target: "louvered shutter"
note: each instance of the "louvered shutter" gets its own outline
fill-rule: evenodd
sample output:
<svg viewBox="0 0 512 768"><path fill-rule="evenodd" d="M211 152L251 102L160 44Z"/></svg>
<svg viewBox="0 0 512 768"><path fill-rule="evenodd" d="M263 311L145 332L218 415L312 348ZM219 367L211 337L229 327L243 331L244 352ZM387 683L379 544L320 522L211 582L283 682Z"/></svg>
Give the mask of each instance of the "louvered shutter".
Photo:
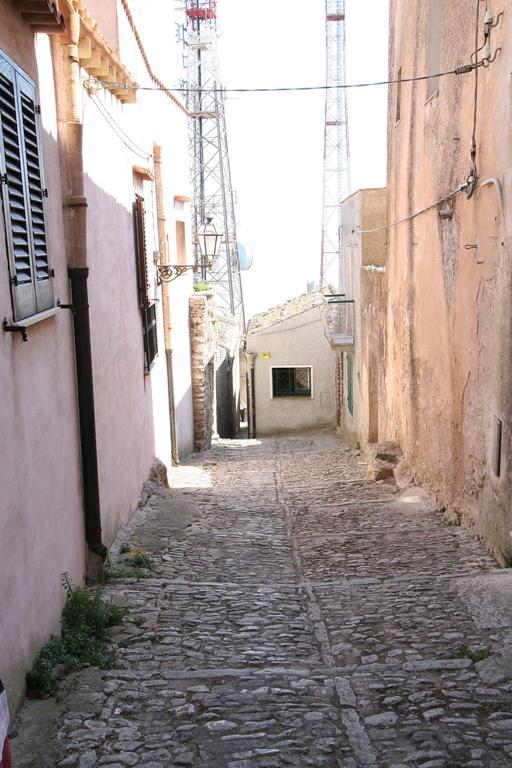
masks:
<svg viewBox="0 0 512 768"><path fill-rule="evenodd" d="M38 123L35 107L35 86L0 55L0 172L2 176L2 199L9 258L9 266L14 319L19 320L54 306L52 283L48 255L45 215L44 184L41 157Z"/></svg>
<svg viewBox="0 0 512 768"><path fill-rule="evenodd" d="M142 314L142 322L144 349L144 369L146 373L150 372L151 364L158 353L156 306L150 297L150 282L148 265L145 221L144 198L137 194L133 206L136 253L136 266L139 295L139 302Z"/></svg>
<svg viewBox="0 0 512 768"><path fill-rule="evenodd" d="M149 278L147 256L147 250L145 224L144 197L136 195L134 206L134 216L136 251L136 265L140 304L141 308L147 308L150 304L150 293Z"/></svg>

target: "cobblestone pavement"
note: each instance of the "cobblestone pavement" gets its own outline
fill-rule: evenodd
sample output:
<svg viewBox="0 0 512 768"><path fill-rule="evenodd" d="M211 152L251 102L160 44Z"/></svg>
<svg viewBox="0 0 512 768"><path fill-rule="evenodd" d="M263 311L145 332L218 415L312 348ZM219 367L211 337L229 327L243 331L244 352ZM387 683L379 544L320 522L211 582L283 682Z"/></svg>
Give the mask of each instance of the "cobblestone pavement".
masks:
<svg viewBox="0 0 512 768"><path fill-rule="evenodd" d="M368 482L362 459L329 434L261 441L223 441L205 455L204 464L194 463L175 472L172 491L152 484L149 499L116 543L133 541L150 552L155 562L150 579L114 581L107 591L130 612L113 637L120 665L112 671L85 670L72 678L58 718L59 768L200 766L236 768L262 768L284 766L419 768L512 766L511 621L478 613L480 591L507 577L463 528L447 527L418 488L397 495L394 485Z"/></svg>

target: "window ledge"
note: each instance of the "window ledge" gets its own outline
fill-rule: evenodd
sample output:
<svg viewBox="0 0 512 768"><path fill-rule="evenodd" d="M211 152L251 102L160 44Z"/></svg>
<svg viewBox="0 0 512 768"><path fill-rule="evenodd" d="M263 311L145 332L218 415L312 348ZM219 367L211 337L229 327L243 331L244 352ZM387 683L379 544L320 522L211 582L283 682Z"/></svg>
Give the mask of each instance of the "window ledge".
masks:
<svg viewBox="0 0 512 768"><path fill-rule="evenodd" d="M29 327L39 322L46 320L46 319L56 315L60 310L60 306L56 306L49 309L33 315L27 317L12 324L14 327L18 326L25 327Z"/></svg>
<svg viewBox="0 0 512 768"><path fill-rule="evenodd" d="M292 395L272 395L271 398L273 400L277 400L275 399L282 400L297 399L301 400L308 399L313 399L313 395L300 395L294 394Z"/></svg>
<svg viewBox="0 0 512 768"><path fill-rule="evenodd" d="M54 316L60 311L60 306L54 306L54 307L39 313L27 317L11 323L4 319L3 326L4 332L17 333L21 334L23 341L27 341L28 339L26 331L30 327L36 324Z"/></svg>

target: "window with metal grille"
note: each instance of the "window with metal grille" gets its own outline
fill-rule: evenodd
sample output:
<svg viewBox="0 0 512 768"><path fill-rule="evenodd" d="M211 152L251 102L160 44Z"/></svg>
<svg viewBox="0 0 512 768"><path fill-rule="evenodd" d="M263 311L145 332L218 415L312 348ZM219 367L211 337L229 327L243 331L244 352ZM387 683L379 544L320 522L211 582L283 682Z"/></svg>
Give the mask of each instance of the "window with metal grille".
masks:
<svg viewBox="0 0 512 768"><path fill-rule="evenodd" d="M139 305L141 310L144 348L144 371L149 374L151 365L158 352L156 304L150 300L150 283L148 266L146 236L144 200L142 196L137 195L133 206L134 218L134 229L136 249L136 267L139 297Z"/></svg>
<svg viewBox="0 0 512 768"><path fill-rule="evenodd" d="M47 243L45 201L47 193L44 183L35 84L0 50L0 163L1 195L6 238L14 320L20 320L44 311L54 306L52 279L53 273L50 267Z"/></svg>
<svg viewBox="0 0 512 768"><path fill-rule="evenodd" d="M311 397L312 392L311 385L311 367L272 367L272 397L293 396L298 396Z"/></svg>

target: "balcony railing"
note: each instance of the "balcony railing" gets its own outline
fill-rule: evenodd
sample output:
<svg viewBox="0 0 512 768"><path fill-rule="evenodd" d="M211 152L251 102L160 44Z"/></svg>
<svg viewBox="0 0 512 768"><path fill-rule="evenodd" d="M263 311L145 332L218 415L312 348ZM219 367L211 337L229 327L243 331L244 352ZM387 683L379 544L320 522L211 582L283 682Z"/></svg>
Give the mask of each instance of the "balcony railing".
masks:
<svg viewBox="0 0 512 768"><path fill-rule="evenodd" d="M322 318L325 334L333 348L339 350L351 350L354 346L354 331L355 321L354 300L345 298L343 294L332 294L325 297L326 301L322 306Z"/></svg>

